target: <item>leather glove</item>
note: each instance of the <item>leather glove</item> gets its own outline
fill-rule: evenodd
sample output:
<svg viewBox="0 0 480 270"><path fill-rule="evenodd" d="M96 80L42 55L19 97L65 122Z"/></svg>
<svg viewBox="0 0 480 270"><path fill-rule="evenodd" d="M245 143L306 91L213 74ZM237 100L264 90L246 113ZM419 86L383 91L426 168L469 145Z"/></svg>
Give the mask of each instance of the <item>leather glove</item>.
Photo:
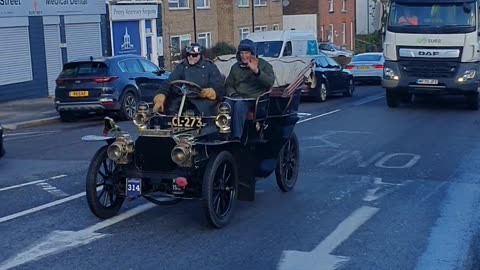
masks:
<svg viewBox="0 0 480 270"><path fill-rule="evenodd" d="M153 101L154 103L153 112L163 112L164 110L165 95L161 94L159 94L155 96Z"/></svg>
<svg viewBox="0 0 480 270"><path fill-rule="evenodd" d="M205 88L199 93L199 97L204 98L210 99L211 100L215 100L216 98L216 94L213 88Z"/></svg>

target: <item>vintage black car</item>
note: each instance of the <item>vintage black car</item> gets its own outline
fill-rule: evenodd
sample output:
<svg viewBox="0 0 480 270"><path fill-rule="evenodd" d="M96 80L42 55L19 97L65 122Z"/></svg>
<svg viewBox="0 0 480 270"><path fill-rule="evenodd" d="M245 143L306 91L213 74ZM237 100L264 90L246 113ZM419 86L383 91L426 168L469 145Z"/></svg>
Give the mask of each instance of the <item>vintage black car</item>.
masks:
<svg viewBox="0 0 480 270"><path fill-rule="evenodd" d="M220 228L226 225L231 219L236 200L254 201L256 178L266 178L275 171L276 181L281 190L285 192L291 191L296 183L299 170L299 143L293 130L299 118L297 112L300 101L300 86L303 82L301 78L285 88L274 88L252 101L256 104L249 114L244 133L240 140L229 140L230 124L230 108L226 102L219 103L218 114L214 116L203 116L187 101L191 98L196 98L201 89L198 85L182 80L170 82L176 94L182 97L179 111L174 114L165 114L153 113L146 103L141 103L133 120L138 129L138 137L135 139L125 132L110 118L105 118L104 136L87 136L82 139L88 141L105 140L107 144L98 150L91 161L86 180L86 191L89 207L96 216L106 219L115 216L126 198L133 199L141 196L150 201L159 205L172 204L185 199L201 199L206 218L213 227Z"/></svg>

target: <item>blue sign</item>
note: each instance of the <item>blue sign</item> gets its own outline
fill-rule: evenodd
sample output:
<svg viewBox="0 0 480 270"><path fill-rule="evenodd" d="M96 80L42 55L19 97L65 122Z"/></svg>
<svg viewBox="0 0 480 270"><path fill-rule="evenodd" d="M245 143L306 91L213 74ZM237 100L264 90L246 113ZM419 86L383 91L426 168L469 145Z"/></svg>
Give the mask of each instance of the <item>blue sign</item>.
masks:
<svg viewBox="0 0 480 270"><path fill-rule="evenodd" d="M308 43L307 51L307 55L316 55L318 54L318 50L317 43L315 40L309 40Z"/></svg>
<svg viewBox="0 0 480 270"><path fill-rule="evenodd" d="M141 55L141 50L139 28L139 21L120 21L118 22L113 22L112 26L113 32L113 38L114 55L129 54L134 54Z"/></svg>

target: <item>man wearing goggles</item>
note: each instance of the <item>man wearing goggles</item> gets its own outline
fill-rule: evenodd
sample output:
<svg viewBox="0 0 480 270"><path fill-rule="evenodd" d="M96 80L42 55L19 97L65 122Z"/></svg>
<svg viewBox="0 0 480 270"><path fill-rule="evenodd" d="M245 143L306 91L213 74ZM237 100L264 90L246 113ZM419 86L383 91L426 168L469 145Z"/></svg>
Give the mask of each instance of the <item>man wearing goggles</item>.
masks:
<svg viewBox="0 0 480 270"><path fill-rule="evenodd" d="M211 61L206 59L202 54L202 49L199 43L192 43L186 49L186 57L173 71L170 75L167 81L168 82L176 80L184 80L192 82L203 88L199 95L200 99L190 100L202 114L209 115L216 115L216 100L221 100L223 97L223 83L221 74L217 66ZM153 112L164 112L164 103L171 90L168 83L160 89L154 100ZM180 102L172 101L173 105Z"/></svg>

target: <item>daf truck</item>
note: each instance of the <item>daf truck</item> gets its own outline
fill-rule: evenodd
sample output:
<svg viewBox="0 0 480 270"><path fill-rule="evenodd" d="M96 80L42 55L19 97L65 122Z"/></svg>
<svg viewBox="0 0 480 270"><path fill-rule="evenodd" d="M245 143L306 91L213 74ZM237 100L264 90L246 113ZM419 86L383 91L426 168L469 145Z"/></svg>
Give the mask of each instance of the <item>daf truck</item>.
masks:
<svg viewBox="0 0 480 270"><path fill-rule="evenodd" d="M396 107L403 103L411 102L413 95L461 95L465 96L468 109L479 110L479 64L480 58L479 35L479 0L390 0L386 7L388 11L384 31L383 53L385 58L382 85L386 92L387 106Z"/></svg>

